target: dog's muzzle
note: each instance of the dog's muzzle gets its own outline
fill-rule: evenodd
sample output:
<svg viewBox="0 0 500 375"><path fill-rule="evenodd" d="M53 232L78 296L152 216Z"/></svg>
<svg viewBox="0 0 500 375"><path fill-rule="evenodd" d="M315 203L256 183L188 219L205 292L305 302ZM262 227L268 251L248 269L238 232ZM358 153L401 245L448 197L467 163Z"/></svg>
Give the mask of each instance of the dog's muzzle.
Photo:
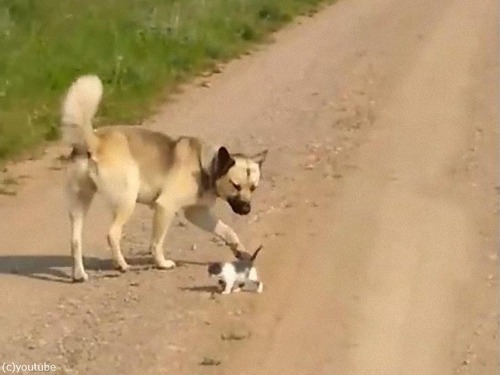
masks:
<svg viewBox="0 0 500 375"><path fill-rule="evenodd" d="M227 201L231 207L234 212L240 215L245 215L249 214L251 210L251 206L250 202L241 200L242 199L234 198L228 198Z"/></svg>

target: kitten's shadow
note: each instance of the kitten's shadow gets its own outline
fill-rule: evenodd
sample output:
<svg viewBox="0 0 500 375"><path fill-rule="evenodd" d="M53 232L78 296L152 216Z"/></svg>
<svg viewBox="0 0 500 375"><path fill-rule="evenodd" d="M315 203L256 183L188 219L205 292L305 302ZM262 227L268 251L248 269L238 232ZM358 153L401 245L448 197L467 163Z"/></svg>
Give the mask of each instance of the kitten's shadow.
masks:
<svg viewBox="0 0 500 375"><path fill-rule="evenodd" d="M207 266L211 263L209 262L204 262L185 260L174 260L177 265L178 266L182 267L191 266Z"/></svg>
<svg viewBox="0 0 500 375"><path fill-rule="evenodd" d="M179 288L180 290L185 291L195 292L204 293L220 293L220 287L216 285L212 285L208 286L206 285L204 286L182 287Z"/></svg>

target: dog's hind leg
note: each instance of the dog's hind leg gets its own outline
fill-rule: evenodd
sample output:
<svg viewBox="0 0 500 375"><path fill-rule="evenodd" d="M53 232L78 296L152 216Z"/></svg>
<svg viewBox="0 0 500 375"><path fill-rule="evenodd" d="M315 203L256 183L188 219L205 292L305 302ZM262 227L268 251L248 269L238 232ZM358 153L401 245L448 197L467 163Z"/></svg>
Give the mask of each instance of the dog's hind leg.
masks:
<svg viewBox="0 0 500 375"><path fill-rule="evenodd" d="M127 154L123 153L119 163L112 159L114 163L106 163L101 159L101 163L95 173L95 180L99 192L103 194L110 204L113 216L113 220L107 238L115 266L122 272L127 271L129 267L121 251L121 239L123 227L130 217L134 210L139 190L139 172L132 160L127 160Z"/></svg>
<svg viewBox="0 0 500 375"><path fill-rule="evenodd" d="M127 222L134 210L136 204L135 197L132 199L123 201L121 205L115 205L113 208L113 215L114 219L108 234L108 243L111 249L114 263L121 272L125 272L128 270L129 266L123 256L121 249L121 239L123 226Z"/></svg>
<svg viewBox="0 0 500 375"><path fill-rule="evenodd" d="M153 226L151 244L150 249L153 255L156 266L160 269L170 269L176 266L174 261L165 259L163 248L164 241L166 234L176 212L171 208L167 208L156 202L153 220Z"/></svg>
<svg viewBox="0 0 500 375"><path fill-rule="evenodd" d="M88 280L88 276L84 269L82 250L82 242L83 222L87 213L95 192L95 187L90 180L69 180L67 192L69 200L69 214L71 225L71 252L73 260L72 278L74 282L80 282Z"/></svg>

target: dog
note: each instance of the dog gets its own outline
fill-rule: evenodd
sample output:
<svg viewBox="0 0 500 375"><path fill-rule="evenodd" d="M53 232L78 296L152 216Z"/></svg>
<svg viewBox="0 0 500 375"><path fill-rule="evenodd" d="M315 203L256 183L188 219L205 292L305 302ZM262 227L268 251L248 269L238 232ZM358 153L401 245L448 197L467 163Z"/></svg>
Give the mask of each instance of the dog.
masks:
<svg viewBox="0 0 500 375"><path fill-rule="evenodd" d="M177 265L164 257L163 244L168 229L176 213L183 211L187 220L204 230L212 233L224 241L237 259L249 256L234 230L215 216L210 210L218 198L225 200L237 215L248 215L251 210L251 196L259 184L262 165L267 155L267 149L249 157L242 154L232 154L223 146L216 148L210 147L197 138L184 136L174 139L162 133L134 126L112 126L93 129L93 121L102 97L103 89L101 80L96 75L84 75L75 80L68 90L62 104L61 122L63 138L72 148L68 167L66 189L69 201L69 214L71 225L71 251L73 259L72 279L76 282L86 281L88 276L84 268L82 256L82 230L85 217L96 191L101 193L109 204L113 215L113 221L107 236L114 263L120 271L125 272L129 267L122 253L120 243L123 227L131 215L137 203L148 205L154 212L150 250L158 269L171 269Z"/></svg>
<svg viewBox="0 0 500 375"><path fill-rule="evenodd" d="M208 273L210 277L219 277L219 284L223 289L221 294L228 294L234 291L240 291L245 286L252 283L256 288L257 293L261 293L263 290L263 284L258 277L257 271L254 265L254 262L258 254L263 246L261 245L249 259L242 259L231 262L217 263L211 263L208 267ZM235 285L238 286L233 290Z"/></svg>

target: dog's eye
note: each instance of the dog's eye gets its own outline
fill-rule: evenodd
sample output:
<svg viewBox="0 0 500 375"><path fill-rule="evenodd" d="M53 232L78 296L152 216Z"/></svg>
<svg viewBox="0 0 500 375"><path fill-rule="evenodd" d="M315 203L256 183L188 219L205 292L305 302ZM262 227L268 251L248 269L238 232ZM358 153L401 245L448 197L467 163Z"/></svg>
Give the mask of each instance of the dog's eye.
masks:
<svg viewBox="0 0 500 375"><path fill-rule="evenodd" d="M232 181L231 182L231 183L233 186L237 191L241 191L241 185L237 184Z"/></svg>
<svg viewBox="0 0 500 375"><path fill-rule="evenodd" d="M253 192L256 188L256 186L255 185L251 185L250 187L250 191Z"/></svg>

